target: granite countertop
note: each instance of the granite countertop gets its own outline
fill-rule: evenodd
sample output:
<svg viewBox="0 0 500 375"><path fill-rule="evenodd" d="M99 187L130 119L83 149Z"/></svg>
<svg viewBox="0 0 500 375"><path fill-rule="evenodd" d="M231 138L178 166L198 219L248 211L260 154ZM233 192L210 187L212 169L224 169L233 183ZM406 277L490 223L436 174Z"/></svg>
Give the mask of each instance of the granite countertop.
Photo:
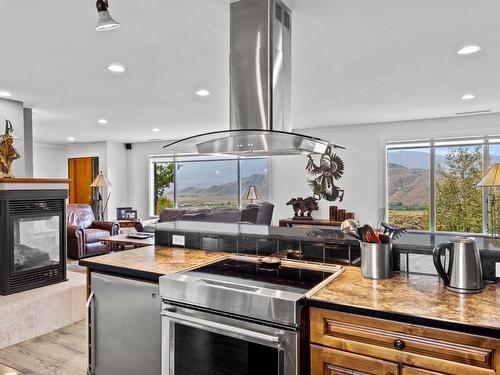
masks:
<svg viewBox="0 0 500 375"><path fill-rule="evenodd" d="M227 258L229 254L225 253L210 251L163 247L161 246L150 246L144 247L80 260L79 264L94 270L113 273L125 276L134 277L148 280L157 281L159 277L164 275L184 271Z"/></svg>
<svg viewBox="0 0 500 375"><path fill-rule="evenodd" d="M362 277L360 268L352 267L346 267L344 272L324 287L308 297L308 301L329 304L333 306L342 305L367 310L371 310L451 323L485 328L489 330L500 330L500 284L489 284L482 293L465 295L452 292L445 289L439 278L434 276L413 274L397 274L393 278L385 280L374 280Z"/></svg>
<svg viewBox="0 0 500 375"><path fill-rule="evenodd" d="M471 333L498 336L500 331L500 284L488 284L482 293L467 295L459 294L446 290L437 276L401 273L390 279L384 280L373 280L362 277L359 267L345 267L345 270L330 283L306 297L305 303L310 306L327 308L424 325L429 325L447 329L461 330ZM94 270L123 276L155 281L162 275L184 271L227 258L230 253L158 246L151 246L79 260L79 264Z"/></svg>

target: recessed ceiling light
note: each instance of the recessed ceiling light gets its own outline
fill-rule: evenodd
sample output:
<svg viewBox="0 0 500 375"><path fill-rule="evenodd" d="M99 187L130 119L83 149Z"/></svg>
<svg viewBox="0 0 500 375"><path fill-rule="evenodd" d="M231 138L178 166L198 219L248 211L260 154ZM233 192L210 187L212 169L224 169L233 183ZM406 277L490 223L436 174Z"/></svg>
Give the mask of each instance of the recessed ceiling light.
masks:
<svg viewBox="0 0 500 375"><path fill-rule="evenodd" d="M205 89L201 89L197 91L196 90L196 95L201 96L208 96L210 95L210 91L209 91Z"/></svg>
<svg viewBox="0 0 500 375"><path fill-rule="evenodd" d="M126 70L124 66L120 64L111 64L107 66L107 70L108 70L115 73L122 73Z"/></svg>
<svg viewBox="0 0 500 375"><path fill-rule="evenodd" d="M75 141L75 138L73 137L68 137L67 140L71 142Z"/></svg>
<svg viewBox="0 0 500 375"><path fill-rule="evenodd" d="M0 96L5 97L10 97L12 96L11 92L10 92L6 90L0 90Z"/></svg>
<svg viewBox="0 0 500 375"><path fill-rule="evenodd" d="M467 55L476 53L480 51L483 48L477 45L468 45L461 48L457 51L457 54L462 55Z"/></svg>
<svg viewBox="0 0 500 375"><path fill-rule="evenodd" d="M151 130L154 132L160 132L160 129L156 127Z"/></svg>
<svg viewBox="0 0 500 375"><path fill-rule="evenodd" d="M469 94L465 94L460 98L463 100L467 100L465 101L471 100L475 98L475 95L468 93Z"/></svg>
<svg viewBox="0 0 500 375"><path fill-rule="evenodd" d="M103 118L99 119L98 118L98 123L103 125L108 124L108 120Z"/></svg>

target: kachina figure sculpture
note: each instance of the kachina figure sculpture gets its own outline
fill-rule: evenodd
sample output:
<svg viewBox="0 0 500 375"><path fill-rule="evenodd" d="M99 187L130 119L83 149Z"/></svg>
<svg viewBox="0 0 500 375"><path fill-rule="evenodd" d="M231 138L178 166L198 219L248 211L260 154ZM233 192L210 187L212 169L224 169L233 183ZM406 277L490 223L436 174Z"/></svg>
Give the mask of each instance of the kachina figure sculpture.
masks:
<svg viewBox="0 0 500 375"><path fill-rule="evenodd" d="M12 123L8 120L6 120L5 133L1 136L0 141L0 178L12 177L12 162L15 160L20 158L19 152L15 149L13 145L15 138L13 134L13 128Z"/></svg>
<svg viewBox="0 0 500 375"><path fill-rule="evenodd" d="M314 194L319 197L331 201L339 200L339 202L342 202L344 195L344 191L335 185L335 180L339 180L343 176L344 170L344 163L338 155L333 153L331 144L329 145L323 155L322 153L318 166L310 155L308 157L308 162L306 168L307 172L313 176L313 179L308 179L308 183Z"/></svg>

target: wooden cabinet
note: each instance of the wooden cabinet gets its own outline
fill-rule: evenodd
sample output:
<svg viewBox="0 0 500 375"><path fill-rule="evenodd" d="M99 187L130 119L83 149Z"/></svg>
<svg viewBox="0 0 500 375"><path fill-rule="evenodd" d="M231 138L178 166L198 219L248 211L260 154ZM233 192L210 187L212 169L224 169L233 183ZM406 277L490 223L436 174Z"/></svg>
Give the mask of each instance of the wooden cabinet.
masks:
<svg viewBox="0 0 500 375"><path fill-rule="evenodd" d="M473 335L409 324L321 309L312 308L310 314L311 354L311 375L344 373L337 369L345 368L345 374L397 375L436 375L445 374L468 375L500 375L500 340Z"/></svg>

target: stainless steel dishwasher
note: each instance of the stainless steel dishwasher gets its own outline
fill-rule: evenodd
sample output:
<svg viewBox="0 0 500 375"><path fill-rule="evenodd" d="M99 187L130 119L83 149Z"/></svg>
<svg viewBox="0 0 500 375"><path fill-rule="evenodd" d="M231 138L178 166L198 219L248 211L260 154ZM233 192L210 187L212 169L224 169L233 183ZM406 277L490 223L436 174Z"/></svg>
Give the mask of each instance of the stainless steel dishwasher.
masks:
<svg viewBox="0 0 500 375"><path fill-rule="evenodd" d="M161 375L161 299L158 294L158 284L142 281L96 273L92 273L91 279L92 291L87 303L88 343L88 373L94 375L134 375L138 374Z"/></svg>

